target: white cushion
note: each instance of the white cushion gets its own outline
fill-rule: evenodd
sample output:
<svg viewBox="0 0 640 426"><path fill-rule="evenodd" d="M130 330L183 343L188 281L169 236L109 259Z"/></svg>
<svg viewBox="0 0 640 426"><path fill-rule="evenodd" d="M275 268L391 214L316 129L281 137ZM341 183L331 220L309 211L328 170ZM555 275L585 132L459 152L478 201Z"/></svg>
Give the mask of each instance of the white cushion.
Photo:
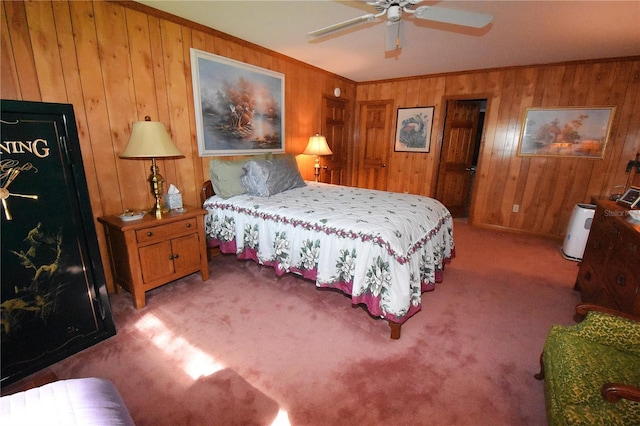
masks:
<svg viewBox="0 0 640 426"><path fill-rule="evenodd" d="M63 425L68 426L117 426L121 425L130 426L135 425L120 395L114 385L109 380L97 378L83 378L56 381L39 387L0 398L0 418L3 426Z"/></svg>

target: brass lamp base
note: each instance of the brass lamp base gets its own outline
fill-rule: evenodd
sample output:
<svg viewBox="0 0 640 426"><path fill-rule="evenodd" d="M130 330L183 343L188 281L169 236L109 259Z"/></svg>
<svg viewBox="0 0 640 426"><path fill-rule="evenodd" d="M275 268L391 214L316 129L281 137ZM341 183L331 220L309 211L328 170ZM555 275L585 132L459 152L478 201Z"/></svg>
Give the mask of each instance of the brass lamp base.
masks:
<svg viewBox="0 0 640 426"><path fill-rule="evenodd" d="M321 166L320 165L320 160L319 156L316 155L314 166L314 170L315 182L319 182L320 170Z"/></svg>
<svg viewBox="0 0 640 426"><path fill-rule="evenodd" d="M161 201L163 194L163 187L164 181L163 177L159 174L159 169L156 165L155 158L152 158L151 174L148 179L150 185L151 193L155 198L155 204L151 210L152 214L158 219L162 218L163 214L168 212L168 209L163 207Z"/></svg>

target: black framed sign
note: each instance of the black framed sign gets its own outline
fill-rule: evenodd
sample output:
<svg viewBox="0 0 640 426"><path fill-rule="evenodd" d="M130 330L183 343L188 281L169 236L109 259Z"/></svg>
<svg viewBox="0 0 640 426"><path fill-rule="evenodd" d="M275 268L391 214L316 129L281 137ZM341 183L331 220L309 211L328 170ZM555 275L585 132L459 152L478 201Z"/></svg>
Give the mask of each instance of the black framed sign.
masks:
<svg viewBox="0 0 640 426"><path fill-rule="evenodd" d="M1 284L2 345L1 364L3 386L39 370L115 334L115 328L112 317L84 172L72 105L1 100L0 105L0 123L2 140L0 144L1 256L0 272Z"/></svg>
<svg viewBox="0 0 640 426"><path fill-rule="evenodd" d="M617 202L621 205L631 208L636 207L640 202L640 188L630 187L621 197Z"/></svg>

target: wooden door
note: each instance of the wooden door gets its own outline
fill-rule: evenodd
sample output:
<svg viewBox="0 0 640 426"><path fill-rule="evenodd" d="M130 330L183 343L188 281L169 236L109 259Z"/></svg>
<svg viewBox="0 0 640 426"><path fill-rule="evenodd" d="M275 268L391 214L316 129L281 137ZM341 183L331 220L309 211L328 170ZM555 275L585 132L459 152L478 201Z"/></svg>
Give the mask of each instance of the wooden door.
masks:
<svg viewBox="0 0 640 426"><path fill-rule="evenodd" d="M480 113L480 104L476 101L462 101L450 100L447 104L443 142L438 175L436 196L450 211L454 217L465 216L468 212L470 201L472 179L476 169L473 164Z"/></svg>
<svg viewBox="0 0 640 426"><path fill-rule="evenodd" d="M387 164L392 142L391 136L393 100L383 100L381 101L370 101L360 102L358 108L359 114L357 140L359 157L357 175L357 186L363 188L386 190L387 186L388 171Z"/></svg>
<svg viewBox="0 0 640 426"><path fill-rule="evenodd" d="M325 96L323 97L322 114L322 132L326 139L329 146L334 154L330 156L321 157L322 167L319 181L334 184L345 184L349 152L349 147L348 140L349 134L348 123L349 119L348 114L348 100L332 98Z"/></svg>

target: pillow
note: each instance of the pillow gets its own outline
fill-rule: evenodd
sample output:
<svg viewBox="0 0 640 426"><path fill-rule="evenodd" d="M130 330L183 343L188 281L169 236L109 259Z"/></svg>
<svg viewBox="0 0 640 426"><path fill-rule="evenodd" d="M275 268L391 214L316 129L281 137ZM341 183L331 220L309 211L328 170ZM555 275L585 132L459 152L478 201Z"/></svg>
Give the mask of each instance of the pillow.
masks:
<svg viewBox="0 0 640 426"><path fill-rule="evenodd" d="M263 160L272 158L272 153L250 156L235 160L220 160L214 159L210 160L210 178L214 190L216 194L225 199L237 195L246 193L246 189L242 185L240 179L244 171L243 167L247 162L259 159Z"/></svg>
<svg viewBox="0 0 640 426"><path fill-rule="evenodd" d="M299 172L295 158L292 154L287 154L278 156L270 160L253 160L246 163L244 167L246 173L241 177L241 181L247 193L258 196L267 197L294 188L305 186L305 183Z"/></svg>

